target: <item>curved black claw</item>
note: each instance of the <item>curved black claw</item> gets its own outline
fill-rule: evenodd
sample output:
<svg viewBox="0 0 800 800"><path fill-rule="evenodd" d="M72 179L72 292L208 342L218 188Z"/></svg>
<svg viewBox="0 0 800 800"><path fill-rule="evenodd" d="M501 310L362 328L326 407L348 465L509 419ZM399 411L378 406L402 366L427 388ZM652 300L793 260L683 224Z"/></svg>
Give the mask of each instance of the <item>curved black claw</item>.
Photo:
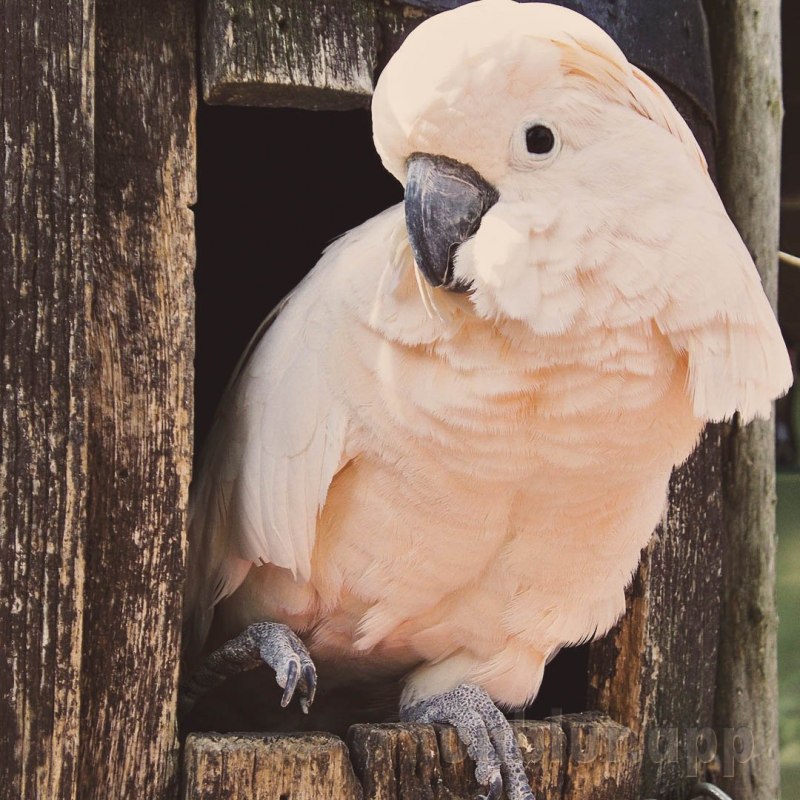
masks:
<svg viewBox="0 0 800 800"><path fill-rule="evenodd" d="M525 773L521 755L513 729L485 691L472 684L462 684L451 691L422 700L410 706L401 709L401 719L408 722L441 723L453 725L476 765L475 774L479 784L488 786L488 793L478 800L498 800L504 788L508 800L535 800Z"/></svg>
<svg viewBox="0 0 800 800"><path fill-rule="evenodd" d="M281 701L281 706L286 707L291 700L298 683L299 677L299 672L298 661L293 659L288 662L286 681Z"/></svg>
<svg viewBox="0 0 800 800"><path fill-rule="evenodd" d="M317 681L315 666L304 644L294 632L285 625L271 622L251 624L245 631L210 654L181 689L181 714L188 712L199 697L231 676L267 663L275 672L276 681L283 690L281 706L286 708L299 688L301 709L306 713L313 702Z"/></svg>
<svg viewBox="0 0 800 800"><path fill-rule="evenodd" d="M304 692L300 699L301 707L304 713L308 713L310 707L314 700L317 686L317 678L315 666L310 660L303 668L303 675L302 680L304 684Z"/></svg>

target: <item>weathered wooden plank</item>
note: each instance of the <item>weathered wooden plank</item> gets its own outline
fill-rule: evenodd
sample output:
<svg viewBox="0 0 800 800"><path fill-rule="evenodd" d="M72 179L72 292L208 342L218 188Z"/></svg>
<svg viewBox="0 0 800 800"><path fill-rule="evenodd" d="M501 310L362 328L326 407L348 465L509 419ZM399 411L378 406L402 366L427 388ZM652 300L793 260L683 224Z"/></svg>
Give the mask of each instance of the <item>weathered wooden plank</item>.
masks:
<svg viewBox="0 0 800 800"><path fill-rule="evenodd" d="M736 800L766 800L779 795L777 680L777 615L775 603L775 490L773 421L731 426L725 465L725 521L723 597L716 713L717 734L723 747L721 784ZM719 126L719 188L727 208L757 264L767 296L775 303L777 288L777 263L782 112L781 83L780 0L718 0L707 3L715 75ZM737 730L744 753L735 755L732 741Z"/></svg>
<svg viewBox="0 0 800 800"><path fill-rule="evenodd" d="M364 788L364 800L405 800L411 798L442 800L471 799L482 792L475 779L473 762L452 727L440 725L406 724L386 724L382 725L354 725L348 734L347 740L354 766ZM566 736L558 724L544 721L513 722L531 785L538 800L560 800L564 776L566 748Z"/></svg>
<svg viewBox="0 0 800 800"><path fill-rule="evenodd" d="M638 734L642 754L642 788L645 794L666 798L686 797L695 779L688 765L697 745L690 732L712 727L717 657L722 523L720 426L709 426L697 451L672 477L667 514L644 556L641 567L628 594L628 613L609 636L591 646L589 706L603 711Z"/></svg>
<svg viewBox="0 0 800 800"><path fill-rule="evenodd" d="M193 295L194 235L191 209L195 194L194 139L195 93L194 3L190 0L124 3L102 0L97 5L96 203L97 237L91 316L90 349L93 366L90 388L88 531L81 728L80 798L174 798L177 782L176 701L187 497L192 455Z"/></svg>
<svg viewBox="0 0 800 800"><path fill-rule="evenodd" d="M201 64L204 97L207 102L240 105L281 106L312 109L367 107L370 101L377 58L378 38L375 4L366 0L321 0L312 4L301 0L203 0Z"/></svg>
<svg viewBox="0 0 800 800"><path fill-rule="evenodd" d="M362 792L348 757L348 751L341 739L330 734L314 733L310 734L191 734L186 740L184 762L184 800L284 800L361 800Z"/></svg>
<svg viewBox="0 0 800 800"><path fill-rule="evenodd" d="M366 800L471 800L481 791L474 778L474 765L452 727L443 725L387 724L352 726L347 738L352 767L343 741L329 734L191 734L187 740L184 765L184 800L216 800L231 797L247 800L326 798L338 800L362 797ZM638 800L639 754L634 733L601 714L559 716L545 721L513 721L530 783L538 800Z"/></svg>
<svg viewBox="0 0 800 800"><path fill-rule="evenodd" d="M565 773L562 800L639 800L640 768L641 754L636 735L629 729L600 714L590 713L567 715L550 718L551 722L559 725L566 735L567 741L564 762Z"/></svg>
<svg viewBox="0 0 800 800"><path fill-rule="evenodd" d="M4 797L57 800L75 797L79 735L79 693L85 533L86 399L86 316L91 258L93 193L93 44L94 8L92 0L68 0L58 4L31 2L0 2L0 120L3 132L0 148L0 428L0 726L0 793Z"/></svg>
<svg viewBox="0 0 800 800"><path fill-rule="evenodd" d="M348 734L348 744L356 771L363 787L366 800L392 800L403 797L441 797L446 791L436 732L432 725L387 724L383 725L353 725ZM450 777L459 781L464 777L455 770L450 770ZM448 788L455 789L451 783Z"/></svg>

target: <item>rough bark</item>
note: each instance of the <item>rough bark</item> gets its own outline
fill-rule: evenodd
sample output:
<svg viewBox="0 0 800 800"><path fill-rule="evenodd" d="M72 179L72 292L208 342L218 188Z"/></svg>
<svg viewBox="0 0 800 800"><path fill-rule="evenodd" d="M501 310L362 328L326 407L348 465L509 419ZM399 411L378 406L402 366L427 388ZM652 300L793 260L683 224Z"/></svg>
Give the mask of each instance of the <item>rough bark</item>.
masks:
<svg viewBox="0 0 800 800"><path fill-rule="evenodd" d="M377 54L376 4L362 0L326 0L310 3L299 0L268 1L255 3L245 0L206 0L203 4L201 61L204 97L207 102L240 105L283 106L314 109L367 107L370 101Z"/></svg>
<svg viewBox="0 0 800 800"><path fill-rule="evenodd" d="M722 616L716 716L717 735L729 740L738 729L752 742L753 756L740 764L732 755L723 762L722 787L738 800L771 800L779 795L777 695L777 617L775 601L775 518L774 421L754 423L745 427L734 423L728 436L725 475L725 513L726 525ZM707 3L715 71L719 128L718 160L720 193L758 266L766 293L776 303L782 106L781 95L780 0L715 0Z"/></svg>
<svg viewBox="0 0 800 800"><path fill-rule="evenodd" d="M184 763L184 800L225 800L230 797L244 800L361 800L362 792L348 757L347 749L341 739L330 734L314 733L310 734L192 734L187 738Z"/></svg>
<svg viewBox="0 0 800 800"><path fill-rule="evenodd" d="M93 43L94 9L92 0L69 0L55 5L33 1L0 3L0 116L3 132L0 148L0 366L3 387L0 399L0 726L0 792L4 797L57 800L75 797L79 728L79 696L85 531L86 458L85 427L87 364L86 333L93 207Z"/></svg>
<svg viewBox="0 0 800 800"><path fill-rule="evenodd" d="M194 235L190 205L194 200L195 39L192 0L123 3L101 0L97 3L96 224L97 234L90 335L91 356L87 567L82 684L80 795L82 799L117 797L158 799L174 797L177 781L176 696L184 559L186 505L192 453L193 297Z"/></svg>

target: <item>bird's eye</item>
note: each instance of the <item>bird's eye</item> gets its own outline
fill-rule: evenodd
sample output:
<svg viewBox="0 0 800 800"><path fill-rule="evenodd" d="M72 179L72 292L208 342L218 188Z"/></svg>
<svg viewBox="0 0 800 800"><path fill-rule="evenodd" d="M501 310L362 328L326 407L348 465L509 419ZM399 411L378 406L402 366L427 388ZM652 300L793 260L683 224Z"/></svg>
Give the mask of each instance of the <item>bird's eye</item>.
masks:
<svg viewBox="0 0 800 800"><path fill-rule="evenodd" d="M550 153L555 145L555 137L552 131L547 126L540 124L536 124L526 129L526 145L529 153L539 155Z"/></svg>
<svg viewBox="0 0 800 800"><path fill-rule="evenodd" d="M532 115L520 120L514 127L510 143L510 160L513 167L523 170L538 169L551 163L561 151L562 142L558 126L547 119L537 115Z"/></svg>

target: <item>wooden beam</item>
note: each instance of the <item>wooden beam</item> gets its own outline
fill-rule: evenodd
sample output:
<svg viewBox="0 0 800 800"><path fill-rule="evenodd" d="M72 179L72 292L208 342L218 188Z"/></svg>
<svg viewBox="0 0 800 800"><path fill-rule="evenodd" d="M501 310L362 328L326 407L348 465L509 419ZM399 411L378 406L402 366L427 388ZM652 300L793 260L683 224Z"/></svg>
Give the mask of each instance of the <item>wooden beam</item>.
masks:
<svg viewBox="0 0 800 800"><path fill-rule="evenodd" d="M194 238L191 205L195 198L195 29L193 0L135 2L97 1L96 203L97 239L91 314L91 351L88 532L81 727L80 800L117 797L173 800L177 787L176 700L183 583L187 495L192 461L193 301Z"/></svg>
<svg viewBox="0 0 800 800"><path fill-rule="evenodd" d="M723 569L723 603L716 711L717 736L730 744L723 757L721 786L737 800L771 800L779 795L777 676L777 615L775 601L775 510L774 421L731 426L725 472L726 532ZM720 191L727 208L757 264L767 296L775 303L777 289L781 131L782 121L780 15L780 0L716 0L707 3L716 86L719 127L718 167ZM736 757L731 742L735 732L739 730L746 752Z"/></svg>
<svg viewBox="0 0 800 800"><path fill-rule="evenodd" d="M253 2L249 0L203 0L201 63L204 98L209 103L318 109L367 107L370 103L378 49L376 4L368 0L323 0L311 3L300 0L288 0Z"/></svg>
<svg viewBox="0 0 800 800"><path fill-rule="evenodd" d="M24 3L0 1L0 76L0 122L3 132L0 151L0 502L0 795L10 798L62 800L75 797L79 735L81 640L85 538L86 398L87 374L86 323L93 228L93 58L94 4L89 0L69 0L56 4L32 0Z"/></svg>
<svg viewBox="0 0 800 800"><path fill-rule="evenodd" d="M472 800L480 791L474 777L474 765L452 727L445 725L388 724L380 725L353 725L347 737L348 746L331 734L191 734L187 740L184 768L184 800L216 800L229 797L247 800L287 797L297 800L327 799L402 800L425 798L432 800ZM559 716L545 721L513 721L527 771L537 800L638 800L638 762L640 757L634 733L600 714Z"/></svg>
<svg viewBox="0 0 800 800"><path fill-rule="evenodd" d="M284 798L295 800L361 800L362 792L353 772L344 742L330 733L302 734L190 734L186 741L184 761L184 800L226 800L233 797L239 800L278 800Z"/></svg>

